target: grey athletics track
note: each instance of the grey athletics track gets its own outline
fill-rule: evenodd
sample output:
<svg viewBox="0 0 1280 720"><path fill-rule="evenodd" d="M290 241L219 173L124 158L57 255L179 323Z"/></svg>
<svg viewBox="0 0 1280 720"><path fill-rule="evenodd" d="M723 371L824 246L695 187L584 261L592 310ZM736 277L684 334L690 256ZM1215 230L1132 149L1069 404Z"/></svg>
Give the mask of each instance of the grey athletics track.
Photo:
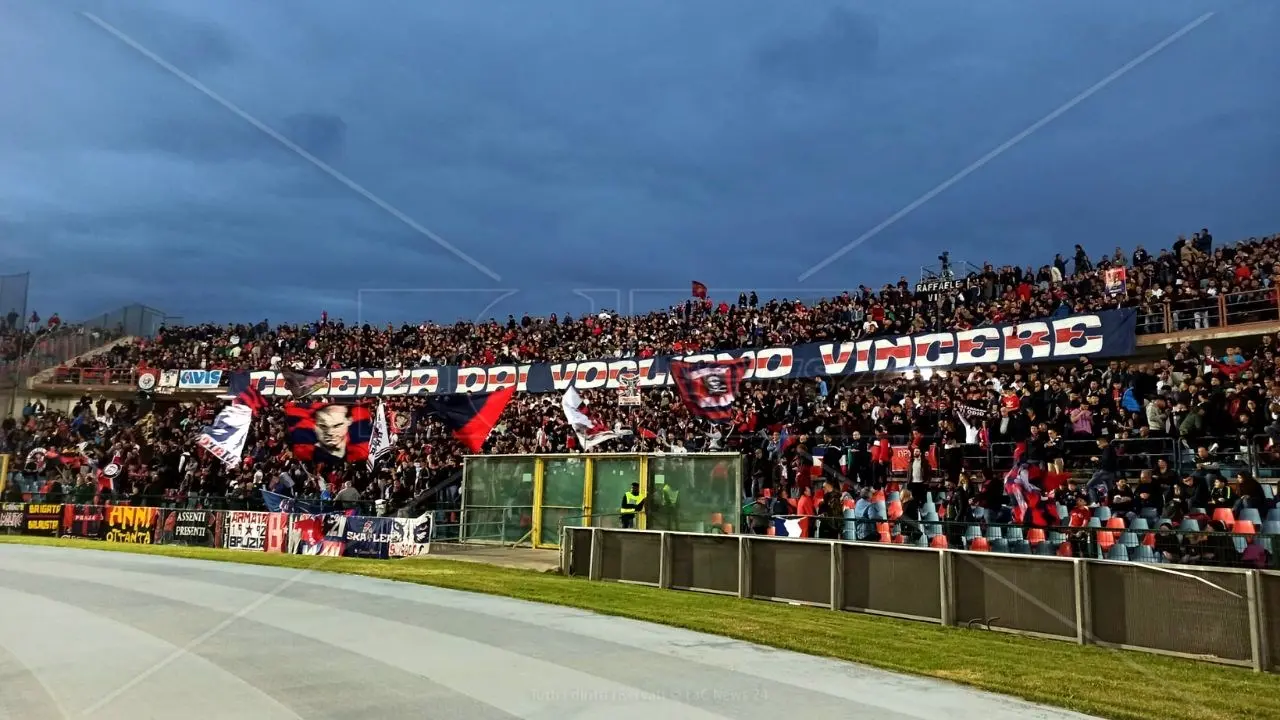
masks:
<svg viewBox="0 0 1280 720"><path fill-rule="evenodd" d="M564 608L355 576L62 548L0 545L0 719L113 718L359 719L364 718L678 720L814 718L1041 720L1086 717L929 680L912 678L711 636Z"/></svg>

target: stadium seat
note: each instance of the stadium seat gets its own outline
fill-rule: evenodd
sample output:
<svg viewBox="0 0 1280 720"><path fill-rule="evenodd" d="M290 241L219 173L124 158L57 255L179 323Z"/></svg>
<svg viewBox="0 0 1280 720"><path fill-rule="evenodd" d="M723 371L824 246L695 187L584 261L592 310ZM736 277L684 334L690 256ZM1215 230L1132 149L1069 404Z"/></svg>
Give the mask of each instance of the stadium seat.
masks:
<svg viewBox="0 0 1280 720"><path fill-rule="evenodd" d="M972 551L983 552L990 552L990 546L986 538L979 536L968 541L968 549Z"/></svg>
<svg viewBox="0 0 1280 720"><path fill-rule="evenodd" d="M927 538L922 534L909 544L918 547L929 547L929 542Z"/></svg>
<svg viewBox="0 0 1280 720"><path fill-rule="evenodd" d="M1031 545L1025 540L1012 540L1008 542L1008 549L1010 553L1017 554L1031 554Z"/></svg>
<svg viewBox="0 0 1280 720"><path fill-rule="evenodd" d="M1007 553L1011 550L1008 541L1003 538L997 538L989 540L989 545L991 552L998 553Z"/></svg>
<svg viewBox="0 0 1280 720"><path fill-rule="evenodd" d="M975 524L970 524L966 526L964 533L964 538L967 540L971 540L976 538L982 536L982 530L980 526Z"/></svg>
<svg viewBox="0 0 1280 720"><path fill-rule="evenodd" d="M1028 529L1026 538L1029 543L1033 545L1041 544L1046 542L1046 538L1045 531L1040 528L1031 528Z"/></svg>
<svg viewBox="0 0 1280 720"><path fill-rule="evenodd" d="M1130 521L1129 525L1129 529L1135 531L1145 531L1150 529L1147 518L1143 517L1137 517Z"/></svg>
<svg viewBox="0 0 1280 720"><path fill-rule="evenodd" d="M1047 542L1055 546L1059 545L1067 541L1067 534L1057 530L1048 532Z"/></svg>
<svg viewBox="0 0 1280 720"><path fill-rule="evenodd" d="M946 535L938 534L930 537L928 545L933 548L944 549L950 548Z"/></svg>
<svg viewBox="0 0 1280 720"><path fill-rule="evenodd" d="M922 503L921 510L922 515L932 514L936 514L937 510L936 506L933 502L929 501L929 502Z"/></svg>
<svg viewBox="0 0 1280 720"><path fill-rule="evenodd" d="M891 521L896 521L902 516L903 510L901 502L895 499L887 502L887 513L886 517Z"/></svg>
<svg viewBox="0 0 1280 720"><path fill-rule="evenodd" d="M1199 532L1201 529L1198 521L1192 518L1183 518L1178 529L1183 532Z"/></svg>
<svg viewBox="0 0 1280 720"><path fill-rule="evenodd" d="M1274 508L1269 510L1265 519L1266 521L1273 522L1280 522L1280 508Z"/></svg>
<svg viewBox="0 0 1280 720"><path fill-rule="evenodd" d="M1231 529L1233 536L1233 542L1238 552L1243 552L1250 542L1254 540L1256 536L1256 529L1253 523L1247 520L1238 520Z"/></svg>
<svg viewBox="0 0 1280 720"><path fill-rule="evenodd" d="M1213 511L1212 520L1220 522L1229 530L1230 530L1236 519L1229 508L1218 508Z"/></svg>
<svg viewBox="0 0 1280 720"><path fill-rule="evenodd" d="M1064 541L1057 546L1056 555L1062 557L1074 557L1074 553L1071 546L1070 542L1066 542Z"/></svg>
<svg viewBox="0 0 1280 720"><path fill-rule="evenodd" d="M1092 528L1099 528L1103 527L1102 522L1099 518L1095 516L1090 518L1087 523L1085 527Z"/></svg>
<svg viewBox="0 0 1280 720"><path fill-rule="evenodd" d="M1158 524L1159 518L1159 512L1156 508L1150 507L1143 507L1140 513L1141 518L1145 520L1151 526Z"/></svg>
<svg viewBox="0 0 1280 720"><path fill-rule="evenodd" d="M1143 544L1133 548L1130 552L1130 560L1137 562L1152 563L1157 562L1157 556L1152 547Z"/></svg>
<svg viewBox="0 0 1280 720"><path fill-rule="evenodd" d="M1020 526L1009 526L1006 530L1004 535L1005 539L1012 541L1025 539L1024 537L1023 528Z"/></svg>
<svg viewBox="0 0 1280 720"><path fill-rule="evenodd" d="M1129 561L1129 556L1128 549L1125 545L1117 543L1110 546L1110 547L1106 552L1106 557L1108 560L1119 561Z"/></svg>
<svg viewBox="0 0 1280 720"><path fill-rule="evenodd" d="M1104 522L1110 519L1112 515L1110 509L1106 506L1100 506L1093 509L1093 517Z"/></svg>
<svg viewBox="0 0 1280 720"><path fill-rule="evenodd" d="M1257 526L1261 525L1262 519L1258 510L1253 508L1242 508L1236 519L1243 521L1248 521Z"/></svg>
<svg viewBox="0 0 1280 720"><path fill-rule="evenodd" d="M853 521L857 518L853 510L844 510L843 515L844 521L840 537L844 540L856 540L855 532L857 524Z"/></svg>
<svg viewBox="0 0 1280 720"><path fill-rule="evenodd" d="M1049 542L1045 542L1032 546L1032 550L1033 554L1047 556L1054 556L1059 546Z"/></svg>

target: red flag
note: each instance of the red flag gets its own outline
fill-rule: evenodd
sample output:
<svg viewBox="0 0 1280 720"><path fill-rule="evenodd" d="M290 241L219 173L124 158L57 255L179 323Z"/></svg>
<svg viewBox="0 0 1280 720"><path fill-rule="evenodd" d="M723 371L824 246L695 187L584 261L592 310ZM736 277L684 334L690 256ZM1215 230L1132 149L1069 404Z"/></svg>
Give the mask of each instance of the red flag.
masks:
<svg viewBox="0 0 1280 720"><path fill-rule="evenodd" d="M691 286L691 293L692 297L703 299L707 298L708 294L707 286L703 283L698 281L692 281Z"/></svg>

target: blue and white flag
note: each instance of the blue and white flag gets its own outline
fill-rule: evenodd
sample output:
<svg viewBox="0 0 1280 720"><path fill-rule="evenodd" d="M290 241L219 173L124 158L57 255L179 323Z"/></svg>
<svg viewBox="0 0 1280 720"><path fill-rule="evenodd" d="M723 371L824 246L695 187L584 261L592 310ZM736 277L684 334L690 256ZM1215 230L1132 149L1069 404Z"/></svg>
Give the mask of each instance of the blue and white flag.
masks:
<svg viewBox="0 0 1280 720"><path fill-rule="evenodd" d="M367 461L370 471L374 468L379 458L391 451L397 440L397 436L391 433L388 424L384 402L379 400L373 421L372 434L369 441L369 452Z"/></svg>
<svg viewBox="0 0 1280 720"><path fill-rule="evenodd" d="M261 490L264 503L269 512L278 512L291 513L296 512L310 514L317 514L322 511L316 504L304 501L288 496L272 492L265 488Z"/></svg>
<svg viewBox="0 0 1280 720"><path fill-rule="evenodd" d="M229 468L235 468L240 464L254 412L250 406L241 404L232 404L223 408L216 417L212 426L205 427L197 438L196 443L221 461Z"/></svg>

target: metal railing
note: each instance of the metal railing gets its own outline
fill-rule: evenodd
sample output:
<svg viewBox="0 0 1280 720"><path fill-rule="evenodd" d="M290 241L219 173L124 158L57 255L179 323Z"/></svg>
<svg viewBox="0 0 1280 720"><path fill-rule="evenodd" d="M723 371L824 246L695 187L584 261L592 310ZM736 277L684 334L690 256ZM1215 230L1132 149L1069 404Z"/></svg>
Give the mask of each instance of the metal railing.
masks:
<svg viewBox="0 0 1280 720"><path fill-rule="evenodd" d="M750 535L813 540L836 540L1018 555L1070 557L1131 562L1280 570L1280 560L1274 553L1280 550L1280 521L1264 523L1224 518L1220 511L1202 518L1119 517L1092 517L1086 525L1040 525L944 520L935 515L909 518L889 512L887 517L876 519L859 519L846 512L843 516L747 515L744 525ZM1223 523L1227 530L1214 530L1213 522ZM790 528L803 534L797 536L787 532Z"/></svg>
<svg viewBox="0 0 1280 720"><path fill-rule="evenodd" d="M1148 310L1139 310L1137 321L1137 335L1157 334L1218 328L1252 323L1280 321L1280 295L1274 287L1222 294L1213 298L1188 301L1176 300L1165 300Z"/></svg>
<svg viewBox="0 0 1280 720"><path fill-rule="evenodd" d="M105 368L101 367L58 367L48 382L57 385L86 386L136 386L138 373L138 368L130 367Z"/></svg>
<svg viewBox="0 0 1280 720"><path fill-rule="evenodd" d="M665 589L695 591L896 617L959 627L1020 634L1187 657L1262 670L1280 670L1269 648L1280 648L1280 572L1147 564L1075 558L1025 556L841 541L811 541L748 535L716 535L593 528L564 528L561 572L574 577L645 584Z"/></svg>

